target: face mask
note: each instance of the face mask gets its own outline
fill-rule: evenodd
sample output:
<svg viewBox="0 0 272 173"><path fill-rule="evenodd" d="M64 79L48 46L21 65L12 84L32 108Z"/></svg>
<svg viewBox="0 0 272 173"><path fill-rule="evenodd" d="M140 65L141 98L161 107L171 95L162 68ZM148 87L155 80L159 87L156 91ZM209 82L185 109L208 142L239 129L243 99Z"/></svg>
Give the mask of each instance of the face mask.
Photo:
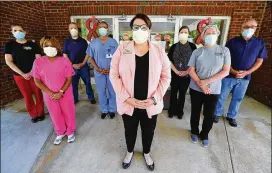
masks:
<svg viewBox="0 0 272 173"><path fill-rule="evenodd" d="M18 40L23 40L25 37L25 33L24 33L20 31L17 31L13 33L13 36Z"/></svg>
<svg viewBox="0 0 272 173"><path fill-rule="evenodd" d="M205 36L204 42L205 40L205 45L211 45L209 46L216 44L216 43L218 36L214 34L210 35Z"/></svg>
<svg viewBox="0 0 272 173"><path fill-rule="evenodd" d="M54 47L44 47L43 50L45 54L49 57L55 57L57 54L57 49Z"/></svg>
<svg viewBox="0 0 272 173"><path fill-rule="evenodd" d="M78 35L78 30L73 28L74 29L71 29L70 33L72 37L77 37Z"/></svg>
<svg viewBox="0 0 272 173"><path fill-rule="evenodd" d="M136 30L138 31L133 31L133 39L136 43L137 44L142 44L148 40L149 33L147 32L149 31L143 31L140 29Z"/></svg>
<svg viewBox="0 0 272 173"><path fill-rule="evenodd" d="M254 29L250 28L248 29L244 29L243 33L242 31L242 36L249 38L253 36L254 32L255 32Z"/></svg>
<svg viewBox="0 0 272 173"><path fill-rule="evenodd" d="M182 34L179 34L179 40L182 41L187 41L188 40L188 36L190 35L184 33L180 33Z"/></svg>
<svg viewBox="0 0 272 173"><path fill-rule="evenodd" d="M107 29L103 28L99 28L99 33L102 37L103 36L107 35Z"/></svg>

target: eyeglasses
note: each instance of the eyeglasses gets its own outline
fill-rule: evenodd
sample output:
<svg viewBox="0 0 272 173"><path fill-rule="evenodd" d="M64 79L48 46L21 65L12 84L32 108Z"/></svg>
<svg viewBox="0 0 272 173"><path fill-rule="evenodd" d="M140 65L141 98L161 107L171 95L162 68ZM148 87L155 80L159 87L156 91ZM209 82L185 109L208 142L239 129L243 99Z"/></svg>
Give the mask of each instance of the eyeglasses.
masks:
<svg viewBox="0 0 272 173"><path fill-rule="evenodd" d="M143 31L145 31L149 29L149 27L145 24L141 25L134 25L132 26L132 30L135 31L139 30L139 28Z"/></svg>
<svg viewBox="0 0 272 173"><path fill-rule="evenodd" d="M254 25L250 26L243 26L243 29L247 29L251 28L252 29L256 29L258 27Z"/></svg>

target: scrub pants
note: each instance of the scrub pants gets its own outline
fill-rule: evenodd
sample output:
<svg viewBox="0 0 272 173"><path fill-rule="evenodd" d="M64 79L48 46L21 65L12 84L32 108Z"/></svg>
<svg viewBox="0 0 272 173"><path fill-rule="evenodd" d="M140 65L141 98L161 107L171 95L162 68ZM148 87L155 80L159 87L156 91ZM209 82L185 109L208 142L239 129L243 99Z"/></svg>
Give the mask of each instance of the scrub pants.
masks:
<svg viewBox="0 0 272 173"><path fill-rule="evenodd" d="M31 79L27 80L23 78L24 77L18 75L14 75L13 77L18 87L22 94L23 95L27 110L32 118L36 118L40 116L44 115L44 103L42 93L40 89L35 85L34 78L31 77ZM33 99L32 94L36 95L35 96L36 104Z"/></svg>
<svg viewBox="0 0 272 173"><path fill-rule="evenodd" d="M116 98L115 93L109 78L109 75L95 74L95 79L98 95L99 103L101 112L104 113L116 113ZM107 97L107 93L108 91L108 95Z"/></svg>
<svg viewBox="0 0 272 173"><path fill-rule="evenodd" d="M45 102L49 111L50 115L55 131L58 135L69 135L73 134L76 128L75 110L74 97L73 99L72 87L69 87L61 99L57 101L52 99L47 95L45 98Z"/></svg>

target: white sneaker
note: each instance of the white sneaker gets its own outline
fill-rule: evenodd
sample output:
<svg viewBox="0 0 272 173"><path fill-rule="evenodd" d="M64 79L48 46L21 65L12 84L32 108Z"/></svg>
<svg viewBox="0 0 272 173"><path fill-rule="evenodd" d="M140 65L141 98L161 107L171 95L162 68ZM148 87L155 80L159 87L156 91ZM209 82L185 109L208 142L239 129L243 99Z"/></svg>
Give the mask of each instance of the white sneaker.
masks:
<svg viewBox="0 0 272 173"><path fill-rule="evenodd" d="M154 162L153 161L151 157L150 153L146 154L144 154L144 157L147 165L153 165Z"/></svg>
<svg viewBox="0 0 272 173"><path fill-rule="evenodd" d="M62 140L65 135L58 135L55 140L54 143L54 145L59 145L62 141Z"/></svg>
<svg viewBox="0 0 272 173"><path fill-rule="evenodd" d="M74 133L68 136L68 143L70 143L74 142L76 138L75 139L75 134Z"/></svg>

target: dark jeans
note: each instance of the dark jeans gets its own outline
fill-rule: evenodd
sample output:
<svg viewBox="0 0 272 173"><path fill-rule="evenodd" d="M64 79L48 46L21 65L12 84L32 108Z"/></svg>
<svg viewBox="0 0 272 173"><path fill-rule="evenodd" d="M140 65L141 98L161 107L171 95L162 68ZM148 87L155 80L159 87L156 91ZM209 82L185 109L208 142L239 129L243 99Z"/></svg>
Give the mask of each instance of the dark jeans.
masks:
<svg viewBox="0 0 272 173"><path fill-rule="evenodd" d="M73 92L74 96L74 100L77 101L78 101L78 86L79 80L81 77L86 87L86 92L88 96L89 101L90 100L94 99L94 93L91 84L90 74L89 72L88 65L84 65L81 69L73 69L75 70L75 74L72 79Z"/></svg>
<svg viewBox="0 0 272 173"><path fill-rule="evenodd" d="M183 111L184 107L186 92L189 86L190 82L190 78L188 77L180 77L174 74L172 75L171 86L171 91L170 102L170 106L168 112L169 114L174 115L183 115L184 113ZM177 93L179 93L178 99L177 97Z"/></svg>
<svg viewBox="0 0 272 173"><path fill-rule="evenodd" d="M201 140L208 139L208 135L213 125L213 115L218 98L218 95L216 94L207 95L201 92L191 89L190 88L191 104L191 118L190 122L191 126L191 133L195 135L199 135ZM204 118L202 126L202 130L199 134L199 127L200 115L202 107L202 105L204 105L203 112Z"/></svg>
<svg viewBox="0 0 272 173"><path fill-rule="evenodd" d="M125 135L127 147L128 152L133 152L136 140L138 127L140 121L140 123L142 134L142 138L143 152L146 154L150 152L151 145L153 140L154 132L156 125L157 119L157 115L152 116L152 120L148 118L146 110L139 110L135 109L133 115L131 116L125 114L123 115L122 116L124 124L125 131Z"/></svg>

